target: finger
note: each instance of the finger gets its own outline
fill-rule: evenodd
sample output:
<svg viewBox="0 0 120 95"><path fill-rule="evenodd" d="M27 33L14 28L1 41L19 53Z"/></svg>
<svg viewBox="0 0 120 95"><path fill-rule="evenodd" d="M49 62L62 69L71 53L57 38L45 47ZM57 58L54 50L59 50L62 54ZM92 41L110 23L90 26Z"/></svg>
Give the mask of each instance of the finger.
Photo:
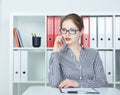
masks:
<svg viewBox="0 0 120 95"><path fill-rule="evenodd" d="M60 88L64 88L65 85L67 85L64 81L63 82L62 81L58 87Z"/></svg>
<svg viewBox="0 0 120 95"><path fill-rule="evenodd" d="M57 44L60 45L60 41L58 39Z"/></svg>
<svg viewBox="0 0 120 95"><path fill-rule="evenodd" d="M59 85L59 87L64 87L64 85L67 85L68 81L68 79L66 79L62 81Z"/></svg>
<svg viewBox="0 0 120 95"><path fill-rule="evenodd" d="M56 44L58 41L61 41L61 37L59 36L57 36L55 40Z"/></svg>
<svg viewBox="0 0 120 95"><path fill-rule="evenodd" d="M59 40L58 39L57 44L61 46L61 41Z"/></svg>
<svg viewBox="0 0 120 95"><path fill-rule="evenodd" d="M71 84L69 83L65 85L64 88L71 88L75 87Z"/></svg>
<svg viewBox="0 0 120 95"><path fill-rule="evenodd" d="M68 84L64 84L60 87L61 89L66 87L67 85Z"/></svg>
<svg viewBox="0 0 120 95"><path fill-rule="evenodd" d="M59 43L61 47L62 46L64 45L62 41Z"/></svg>
<svg viewBox="0 0 120 95"><path fill-rule="evenodd" d="M58 87L61 88L63 87L63 83L60 83Z"/></svg>
<svg viewBox="0 0 120 95"><path fill-rule="evenodd" d="M63 46L64 45L62 41L63 40L58 40L57 43L58 45Z"/></svg>
<svg viewBox="0 0 120 95"><path fill-rule="evenodd" d="M68 83L67 85L64 86L64 88L69 88L70 87Z"/></svg>
<svg viewBox="0 0 120 95"><path fill-rule="evenodd" d="M62 39L62 36L56 36L58 37L55 39L60 40Z"/></svg>

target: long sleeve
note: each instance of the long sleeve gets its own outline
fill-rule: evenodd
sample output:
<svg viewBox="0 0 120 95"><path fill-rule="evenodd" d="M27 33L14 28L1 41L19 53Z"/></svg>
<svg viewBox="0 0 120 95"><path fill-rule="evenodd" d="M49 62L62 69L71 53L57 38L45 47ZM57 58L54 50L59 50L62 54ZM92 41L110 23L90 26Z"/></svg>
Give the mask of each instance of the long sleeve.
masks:
<svg viewBox="0 0 120 95"><path fill-rule="evenodd" d="M80 54L80 61L77 61L74 55L70 49L68 48L64 48L63 50L58 53L59 52L53 52L50 59L49 64L49 85L53 87L58 87L59 84L65 79L69 79L78 81L79 85L79 87L104 87L108 86L108 85L105 73L104 72L102 61L101 59L98 51L93 49L87 48L82 48Z"/></svg>
<svg viewBox="0 0 120 95"><path fill-rule="evenodd" d="M85 79L77 81L79 82L79 87L104 87L108 86L107 79L106 80L106 75L105 75L102 63L99 53L97 51L96 57L94 61L93 66L94 72L93 79Z"/></svg>
<svg viewBox="0 0 120 95"><path fill-rule="evenodd" d="M59 61L59 53L57 52L53 52L51 55L51 57L49 61L49 85L53 87L57 87L62 79L62 77L61 73L62 73Z"/></svg>

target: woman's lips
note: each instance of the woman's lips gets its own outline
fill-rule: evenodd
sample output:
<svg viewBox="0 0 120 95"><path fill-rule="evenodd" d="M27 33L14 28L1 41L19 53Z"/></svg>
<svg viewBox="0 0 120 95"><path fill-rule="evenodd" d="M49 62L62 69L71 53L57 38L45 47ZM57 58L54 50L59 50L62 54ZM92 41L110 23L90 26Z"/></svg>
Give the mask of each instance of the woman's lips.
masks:
<svg viewBox="0 0 120 95"><path fill-rule="evenodd" d="M66 41L70 41L72 39L70 38L65 38Z"/></svg>

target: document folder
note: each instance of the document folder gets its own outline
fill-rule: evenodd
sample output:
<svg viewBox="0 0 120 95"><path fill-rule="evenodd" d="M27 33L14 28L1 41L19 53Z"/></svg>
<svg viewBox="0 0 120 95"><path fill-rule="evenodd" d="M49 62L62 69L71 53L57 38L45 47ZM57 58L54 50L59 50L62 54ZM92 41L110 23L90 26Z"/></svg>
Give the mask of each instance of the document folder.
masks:
<svg viewBox="0 0 120 95"><path fill-rule="evenodd" d="M97 48L97 18L95 17L90 17L90 47L93 48Z"/></svg>
<svg viewBox="0 0 120 95"><path fill-rule="evenodd" d="M86 47L90 47L90 17L82 17L84 25L84 31L82 37L82 45Z"/></svg>
<svg viewBox="0 0 120 95"><path fill-rule="evenodd" d="M54 32L53 34L54 30L54 17L47 17L47 47L53 47L54 45L54 41L53 43L54 39L53 36Z"/></svg>
<svg viewBox="0 0 120 95"><path fill-rule="evenodd" d="M112 48L113 44L113 27L112 23L113 23L112 17L107 17L105 18L106 22L105 20L106 25L105 29L106 27L105 31L106 35L105 34L106 38L105 36L106 42L105 40L106 44L105 43L107 49L108 48Z"/></svg>
<svg viewBox="0 0 120 95"><path fill-rule="evenodd" d="M14 73L13 76L14 82L19 82L20 80L20 66L21 68L20 61L20 51L14 51L14 62L13 60L14 64L14 69L13 67L14 71L13 69Z"/></svg>
<svg viewBox="0 0 120 95"><path fill-rule="evenodd" d="M113 69L112 71L113 63L113 51L106 51L106 75L108 83L112 83L113 81Z"/></svg>
<svg viewBox="0 0 120 95"><path fill-rule="evenodd" d="M76 94L74 93L79 94L99 94L99 92L94 88L63 88L59 90L61 91L59 92L64 93L70 93L73 94L71 93Z"/></svg>
<svg viewBox="0 0 120 95"><path fill-rule="evenodd" d="M28 51L21 51L21 75L20 73L21 77L21 81L27 81L28 69Z"/></svg>
<svg viewBox="0 0 120 95"><path fill-rule="evenodd" d="M120 47L120 17L115 17L115 47L118 48Z"/></svg>
<svg viewBox="0 0 120 95"><path fill-rule="evenodd" d="M98 17L98 48L105 48L105 17Z"/></svg>

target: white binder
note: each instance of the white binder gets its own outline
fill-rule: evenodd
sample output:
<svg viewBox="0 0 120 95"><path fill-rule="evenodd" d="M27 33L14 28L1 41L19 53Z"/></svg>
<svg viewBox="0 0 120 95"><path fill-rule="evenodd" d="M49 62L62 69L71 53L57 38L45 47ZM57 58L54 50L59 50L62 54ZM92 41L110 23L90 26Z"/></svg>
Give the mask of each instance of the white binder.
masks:
<svg viewBox="0 0 120 95"><path fill-rule="evenodd" d="M106 74L108 83L112 83L113 81L112 76L113 78L113 74L112 70L113 64L112 66L113 62L113 52L111 51L106 51Z"/></svg>
<svg viewBox="0 0 120 95"><path fill-rule="evenodd" d="M105 46L105 17L98 17L98 48L104 48Z"/></svg>
<svg viewBox="0 0 120 95"><path fill-rule="evenodd" d="M106 35L106 38L105 36L106 40L106 48L112 48L113 44L113 36L112 38L113 34L112 29L113 29L112 22L113 24L112 19L112 17L107 17L105 18L106 22L106 26L105 24L106 28L105 31Z"/></svg>
<svg viewBox="0 0 120 95"><path fill-rule="evenodd" d="M116 25L115 29L116 31L115 38L115 46L116 48L120 48L120 17L115 17L115 27Z"/></svg>
<svg viewBox="0 0 120 95"><path fill-rule="evenodd" d="M105 56L105 51L99 51L100 56L103 64L104 72L106 72L106 67L105 58L106 54Z"/></svg>
<svg viewBox="0 0 120 95"><path fill-rule="evenodd" d="M14 71L13 69L14 75L13 73L14 77L13 75L14 82L19 82L20 80L20 51L14 51Z"/></svg>
<svg viewBox="0 0 120 95"><path fill-rule="evenodd" d="M47 64L46 64L48 69L47 70L47 77L48 77L49 69L49 63L51 55L53 51L52 50L48 50L47 53ZM48 78L47 78L47 79L48 79Z"/></svg>
<svg viewBox="0 0 120 95"><path fill-rule="evenodd" d="M96 17L90 17L90 47L93 48L97 48L97 21Z"/></svg>
<svg viewBox="0 0 120 95"><path fill-rule="evenodd" d="M21 51L21 81L27 81L28 69L27 71L28 65L28 52L26 51Z"/></svg>

